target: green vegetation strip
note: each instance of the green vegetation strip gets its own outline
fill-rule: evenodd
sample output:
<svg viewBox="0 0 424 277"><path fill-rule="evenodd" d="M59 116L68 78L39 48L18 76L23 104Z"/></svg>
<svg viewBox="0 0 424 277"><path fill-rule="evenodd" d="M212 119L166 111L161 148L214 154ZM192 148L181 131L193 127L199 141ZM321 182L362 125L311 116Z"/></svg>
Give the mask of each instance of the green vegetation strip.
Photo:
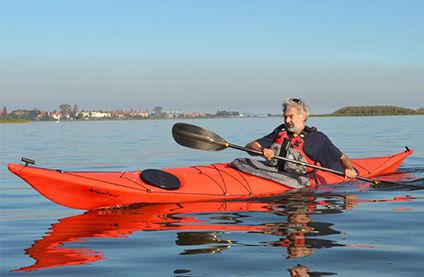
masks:
<svg viewBox="0 0 424 277"><path fill-rule="evenodd" d="M317 115L313 116L383 116L388 115L386 116L393 115L424 115L424 108L417 109L417 110L406 108L395 106L349 106L337 110L331 114Z"/></svg>
<svg viewBox="0 0 424 277"><path fill-rule="evenodd" d="M31 122L31 120L19 119L0 119L0 123L26 123Z"/></svg>

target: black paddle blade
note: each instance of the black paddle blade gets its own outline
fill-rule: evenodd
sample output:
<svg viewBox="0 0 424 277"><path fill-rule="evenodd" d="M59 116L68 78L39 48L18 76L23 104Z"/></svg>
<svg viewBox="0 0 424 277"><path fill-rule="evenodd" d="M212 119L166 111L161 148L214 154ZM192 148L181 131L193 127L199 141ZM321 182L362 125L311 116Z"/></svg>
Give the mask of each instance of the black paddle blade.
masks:
<svg viewBox="0 0 424 277"><path fill-rule="evenodd" d="M181 145L187 147L201 150L212 151L220 151L228 147L229 145L223 138L216 134L208 130L194 125L183 123L177 123L173 125L172 132L173 137L176 142Z"/></svg>

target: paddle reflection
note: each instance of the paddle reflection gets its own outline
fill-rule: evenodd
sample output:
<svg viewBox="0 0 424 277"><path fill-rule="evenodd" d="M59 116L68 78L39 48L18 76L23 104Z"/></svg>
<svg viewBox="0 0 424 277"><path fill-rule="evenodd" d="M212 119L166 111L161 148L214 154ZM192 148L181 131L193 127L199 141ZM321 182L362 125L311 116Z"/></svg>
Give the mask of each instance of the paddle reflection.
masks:
<svg viewBox="0 0 424 277"><path fill-rule="evenodd" d="M218 202L175 204L147 205L122 209L117 209L90 211L80 215L60 219L57 223L52 224L50 230L42 239L35 241L31 247L25 250L26 254L35 260L34 264L13 271L26 271L54 267L86 264L95 262L106 258L104 253L88 248L67 247L68 243L77 242L82 243L87 242L91 238L112 238L127 237L135 232L171 230L176 232L177 237L175 243L183 248L179 255L207 254L219 253L235 245L242 246L251 245L251 242L236 241L222 238L232 232L257 233L269 235L270 241L259 242L254 246L275 247L283 247L287 249L287 258L298 258L312 255L317 249L335 247L344 245L322 237L328 235L337 234L341 231L334 230L331 223L312 221L311 214L317 214L340 213L344 210L352 208L360 202L355 196L317 195L309 195L305 193L298 193L283 197L254 202ZM355 247L368 247L366 246L351 246Z"/></svg>

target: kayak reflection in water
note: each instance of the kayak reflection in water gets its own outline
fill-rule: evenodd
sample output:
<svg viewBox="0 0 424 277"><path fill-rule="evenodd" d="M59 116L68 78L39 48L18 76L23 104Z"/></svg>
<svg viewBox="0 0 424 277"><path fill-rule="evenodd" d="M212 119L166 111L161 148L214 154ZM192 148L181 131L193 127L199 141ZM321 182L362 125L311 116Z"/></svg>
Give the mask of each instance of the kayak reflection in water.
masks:
<svg viewBox="0 0 424 277"><path fill-rule="evenodd" d="M279 156L298 161L321 166L335 170L344 172L345 178L354 179L357 174L350 159L337 148L325 134L319 131L314 127L305 126L305 124L309 116L309 108L307 104L300 99L293 98L285 100L283 106L284 124L280 125L267 135L247 144L246 147L255 150L260 151L267 162L247 159L237 159L233 162L233 166L242 171L257 176L274 180L283 183L287 183L286 179L279 180L284 174L296 179L301 186L306 186L310 185L310 179L314 180L316 177L314 170L305 166L281 160L274 159L274 156Z"/></svg>
<svg viewBox="0 0 424 277"><path fill-rule="evenodd" d="M283 216L287 216L287 223L279 223L273 226L271 234L281 237L278 241L267 243L271 246L277 247L280 246L287 248L287 259L306 257L313 254L314 249L329 248L339 246L345 246L331 240L312 238L316 236L325 236L329 235L340 234L340 232L332 229L331 226L334 224L321 222L313 222L309 214L318 214L339 213L346 205L346 199L350 199L349 207L352 207L353 200L357 196L331 196L332 201L342 201L337 208L317 208L321 206L327 207L329 203L324 200L320 200L315 196L307 196L300 193L294 193L285 201L280 204L273 205L272 209L277 214Z"/></svg>
<svg viewBox="0 0 424 277"><path fill-rule="evenodd" d="M268 212L275 214L282 218L287 218L287 221L272 222L254 226L239 226L250 232L257 232L267 234L279 238L278 241L272 241L264 242L264 245L270 247L282 247L287 248L287 259L311 256L316 249L346 246L330 240L314 238L341 233L331 228L333 224L322 222L313 222L309 214L319 214L338 213L347 208L352 209L357 203L355 195L339 196L330 196L332 202L337 203L335 207L325 208L330 205L323 200L318 200L317 196L307 196L301 192L293 193L267 205ZM219 253L231 247L233 244L242 245L242 243L220 238L226 233L213 231L215 232L178 232L176 245L195 246L197 248L184 250L180 255L215 253ZM213 217L214 220L218 219L242 223L244 215L237 212L217 217ZM205 245L205 248L198 248L199 245ZM253 227L260 227L256 231ZM318 208L318 206L324 206L324 208Z"/></svg>
<svg viewBox="0 0 424 277"><path fill-rule="evenodd" d="M64 218L53 224L46 235L42 239L35 241L31 247L25 250L26 254L35 260L35 264L12 271L28 271L54 267L89 264L106 258L104 253L88 248L76 248L73 242L89 244L89 238L116 238L127 237L136 232L143 231L159 231L163 230L176 231L177 238L176 244L185 248L179 255L204 254L213 254L220 253L234 245L241 246L252 245L251 241L245 243L233 240L220 238L224 236L231 236L231 232L240 232L266 234L279 239L261 243L257 246L280 247L287 247L287 258L296 258L310 256L315 249L337 247L369 248L369 245L344 245L330 240L313 238L315 237L341 233L331 228L332 224L323 222L313 222L309 214L314 214L318 218L320 214L339 213L353 208L357 203L404 201L410 201L414 197L398 197L388 200L361 200L353 195L342 196L338 195L308 195L304 193L298 192L284 196L277 200L269 199L265 202L215 202L172 204L144 205L118 209L100 210L90 211L80 215ZM282 218L277 222L266 222L263 217L259 224L247 224L246 221L257 222L254 217L256 212L273 214ZM189 246L197 246L191 250Z"/></svg>
<svg viewBox="0 0 424 277"><path fill-rule="evenodd" d="M232 232L258 233L277 237L277 241L260 242L257 246L276 247L287 247L287 258L297 258L311 255L314 249L327 248L344 245L330 240L318 239L313 237L341 233L331 229L332 223L313 222L309 214L341 213L345 206L352 207L357 203L352 196L347 204L344 196L327 196L324 201L322 196L306 195L299 192L289 196L284 196L277 200L269 199L265 202L214 202L175 204L145 205L123 209L115 209L90 211L80 215L64 218L53 224L47 234L24 252L35 260L35 264L13 271L26 271L54 267L88 264L104 259L106 254L90 248L89 238L114 238L127 237L136 232L143 231L158 231L165 230L176 231L176 244L184 248L179 255L220 253L234 245L241 246L252 245L252 241L244 242L228 239ZM278 222L266 221L274 216L267 216L258 224L254 217L256 212L265 213L270 213L281 218ZM85 248L76 248L73 242L83 243L89 246Z"/></svg>

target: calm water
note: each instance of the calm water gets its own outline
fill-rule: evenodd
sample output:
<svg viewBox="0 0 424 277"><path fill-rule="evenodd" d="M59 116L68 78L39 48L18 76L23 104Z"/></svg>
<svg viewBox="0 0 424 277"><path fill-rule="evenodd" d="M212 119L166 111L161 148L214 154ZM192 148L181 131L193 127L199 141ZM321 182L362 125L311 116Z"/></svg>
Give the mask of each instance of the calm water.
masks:
<svg viewBox="0 0 424 277"><path fill-rule="evenodd" d="M39 166L73 170L135 170L145 168L177 167L231 160L246 154L232 150L217 152L203 152L181 147L173 141L170 132L173 121L105 121L101 122L42 122L38 123L1 125L1 202L0 275L63 276L71 275L80 276L94 275L117 276L129 275L146 276L288 276L310 276L306 273L336 274L342 276L421 276L424 269L424 190L408 190L362 191L353 184L339 185L331 191L323 189L313 194L301 193L250 202L210 203L174 205L154 205L128 209L88 212L64 208L44 198L18 178L7 171L6 163L19 161L21 157L34 158ZM387 178L424 178L424 116L406 116L402 117L319 118L312 118L310 124L318 126L350 157L368 157L402 152L404 144L414 148L415 152L401 167L402 173ZM233 143L242 145L270 131L281 122L279 118L257 119L222 119L185 121L211 129Z"/></svg>

